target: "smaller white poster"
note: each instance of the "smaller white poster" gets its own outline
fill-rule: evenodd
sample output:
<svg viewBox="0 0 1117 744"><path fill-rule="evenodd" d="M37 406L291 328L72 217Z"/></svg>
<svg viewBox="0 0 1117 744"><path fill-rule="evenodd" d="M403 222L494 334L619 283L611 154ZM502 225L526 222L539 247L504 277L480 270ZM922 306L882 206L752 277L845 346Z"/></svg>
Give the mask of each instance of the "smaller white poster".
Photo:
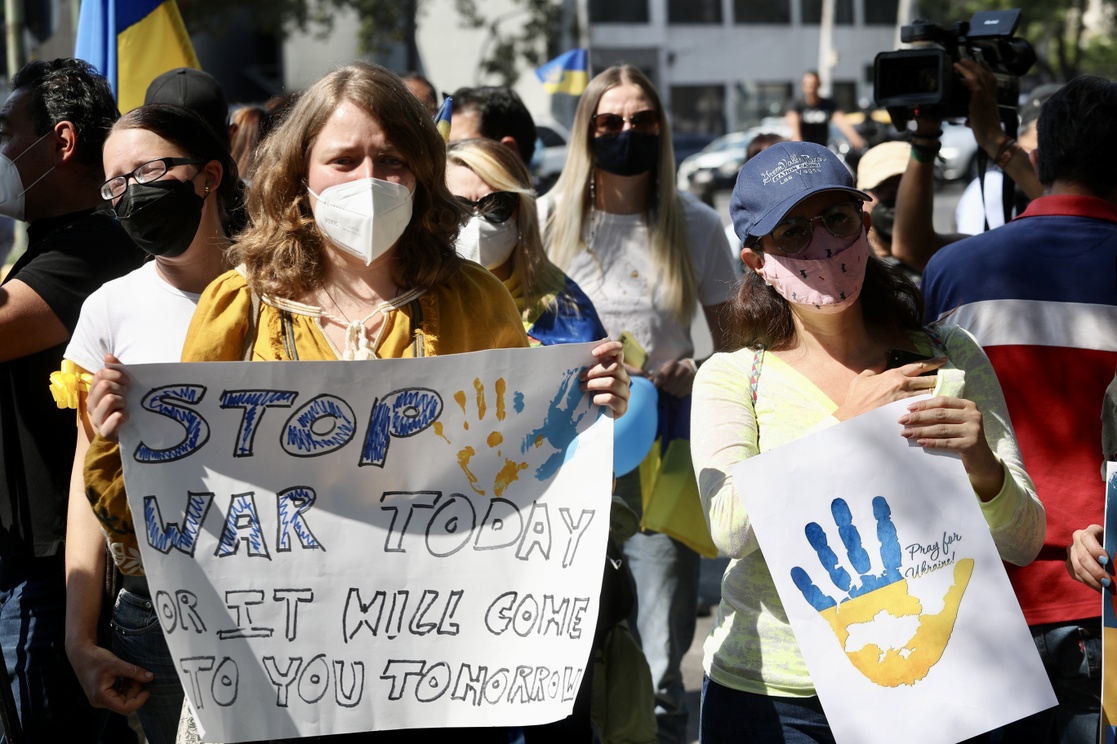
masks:
<svg viewBox="0 0 1117 744"><path fill-rule="evenodd" d="M955 455L928 452L900 437L897 421L911 401L905 399L749 459L734 468L733 475L837 742L930 744L957 742L1057 704L1029 631L961 462Z"/></svg>

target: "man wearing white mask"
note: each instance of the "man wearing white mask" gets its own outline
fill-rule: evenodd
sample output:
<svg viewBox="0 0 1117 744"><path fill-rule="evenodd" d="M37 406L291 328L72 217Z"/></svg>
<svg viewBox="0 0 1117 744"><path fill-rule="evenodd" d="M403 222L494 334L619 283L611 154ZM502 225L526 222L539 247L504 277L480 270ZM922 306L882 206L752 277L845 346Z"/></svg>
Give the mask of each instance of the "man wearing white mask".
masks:
<svg viewBox="0 0 1117 744"><path fill-rule="evenodd" d="M108 212L100 212L101 146L118 113L108 83L86 63L71 59L31 62L14 75L11 94L0 108L0 214L28 222L28 247L0 285L0 644L10 685L0 690L6 711L19 719L8 721L11 735L20 726L26 742L97 741L105 713L90 708L64 653L65 586L64 545L68 486L75 432L72 412L57 408L43 382L58 368L84 299L103 282L138 267L142 255Z"/></svg>

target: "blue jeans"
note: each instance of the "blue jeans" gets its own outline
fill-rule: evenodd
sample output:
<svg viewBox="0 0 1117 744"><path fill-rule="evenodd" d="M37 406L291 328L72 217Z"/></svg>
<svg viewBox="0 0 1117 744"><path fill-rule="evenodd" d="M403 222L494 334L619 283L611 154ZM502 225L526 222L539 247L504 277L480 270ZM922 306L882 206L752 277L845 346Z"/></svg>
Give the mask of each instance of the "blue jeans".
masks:
<svg viewBox="0 0 1117 744"><path fill-rule="evenodd" d="M150 695L146 703L136 711L149 744L173 744L175 740L184 694L172 657L150 598L121 589L114 606L112 617L112 652L123 660L141 667L153 673L154 677L148 688Z"/></svg>
<svg viewBox="0 0 1117 744"><path fill-rule="evenodd" d="M646 532L637 534L624 543L623 549L636 584L637 601L630 624L649 664L656 694L656 716L661 744L684 744L687 740L687 719L686 692L680 664L691 644L695 631L700 560L697 553L676 540L660 533Z"/></svg>
<svg viewBox="0 0 1117 744"><path fill-rule="evenodd" d="M18 558L0 557L0 644L22 726L25 742L52 744L56 742L97 742L107 717L107 711L94 709L89 703L70 665L64 650L65 598L64 557L59 555L45 558Z"/></svg>
<svg viewBox="0 0 1117 744"><path fill-rule="evenodd" d="M769 696L733 690L704 677L702 690L699 735L700 744L742 744L749 742L764 744L783 742L787 744L812 744L817 743L834 744L834 740L818 697L798 698Z"/></svg>
<svg viewBox="0 0 1117 744"><path fill-rule="evenodd" d="M1100 713L1101 677L1101 619L1095 619L1031 626L1032 634L1059 703L1057 707L1046 710L1005 726L990 733L990 741L995 744L1094 744L1097 740Z"/></svg>

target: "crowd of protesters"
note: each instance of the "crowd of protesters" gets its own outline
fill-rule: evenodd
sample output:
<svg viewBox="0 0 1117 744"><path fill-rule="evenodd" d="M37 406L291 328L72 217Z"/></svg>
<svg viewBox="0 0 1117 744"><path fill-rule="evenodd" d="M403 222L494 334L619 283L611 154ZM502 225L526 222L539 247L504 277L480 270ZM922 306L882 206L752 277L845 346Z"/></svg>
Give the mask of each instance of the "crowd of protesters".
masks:
<svg viewBox="0 0 1117 744"><path fill-rule="evenodd" d="M1020 191L1008 211L979 204L971 234L937 234L930 219L942 122L917 115L912 131L870 149L809 73L787 114L792 137L760 135L732 190L729 235L714 209L676 188L669 116L652 81L636 66L612 66L592 78L574 113L567 163L552 191L536 201L529 168L537 142L532 117L514 91L496 86L455 90L449 147L436 127L438 91L427 79L358 61L333 71L296 97L230 111L220 85L203 71L175 70L154 81L144 105L121 117L105 80L83 61L32 62L16 74L0 113L0 214L28 225L28 246L0 284L0 717L11 741L129 741L122 718L136 713L149 742L190 741L196 730L153 606L127 503L117 441L127 394L126 364L172 361L370 360L597 341L582 387L593 403L624 415L632 377L646 377L660 392L658 443L640 469L616 478L606 574L594 655L610 648L629 676L623 694L593 688L587 674L570 717L542 726L453 730L470 741L685 742L689 716L698 716L702 742L828 742L834 738L740 496L732 465L896 400L927 394L896 424L896 437L959 456L1057 695L1059 706L982 736L986 742L1096 742L1100 709L1101 591L1113 591L1112 557L1103 549L1104 459L1117 459L1117 126L1117 84L1089 75L1037 92L1023 109L1020 141L1003 131L990 71L968 60L955 66L971 93L969 122L980 149ZM707 547L730 558L705 656L701 710L688 710L680 665L694 635L700 553ZM860 151L856 175L824 143L832 121ZM690 326L700 310L711 330L714 354L697 360ZM336 737L393 742L446 734L412 730ZM611 727L597 714L604 705L626 712Z"/></svg>

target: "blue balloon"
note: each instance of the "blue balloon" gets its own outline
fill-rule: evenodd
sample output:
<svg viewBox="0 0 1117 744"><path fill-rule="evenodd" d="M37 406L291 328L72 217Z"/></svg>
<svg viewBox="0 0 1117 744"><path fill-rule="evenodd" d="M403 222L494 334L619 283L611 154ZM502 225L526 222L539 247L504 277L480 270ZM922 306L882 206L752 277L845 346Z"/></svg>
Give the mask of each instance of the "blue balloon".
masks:
<svg viewBox="0 0 1117 744"><path fill-rule="evenodd" d="M614 472L618 477L629 473L637 468L647 455L656 439L658 423L658 391L648 378L634 376L631 381L630 396L627 412L614 423Z"/></svg>

